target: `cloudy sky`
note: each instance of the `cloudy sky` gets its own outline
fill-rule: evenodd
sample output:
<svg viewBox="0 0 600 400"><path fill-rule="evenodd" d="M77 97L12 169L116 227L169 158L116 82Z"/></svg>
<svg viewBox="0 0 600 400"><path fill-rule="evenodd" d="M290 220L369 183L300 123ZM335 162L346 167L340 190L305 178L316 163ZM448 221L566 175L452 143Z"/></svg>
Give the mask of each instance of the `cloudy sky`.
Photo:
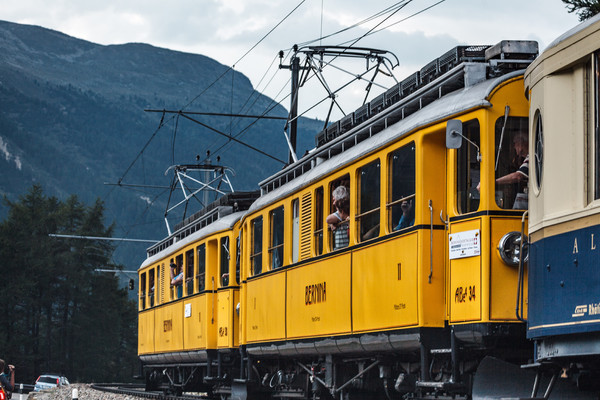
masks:
<svg viewBox="0 0 600 400"><path fill-rule="evenodd" d="M276 99L282 99L281 89L286 87L289 71L277 69L279 49L287 52L295 43L305 43L349 27L393 6L400 6L395 14L390 13L325 40L313 44L336 45L358 38L377 25L376 30L386 28L359 41L356 45L389 50L397 56L400 65L392 72L400 80L458 44L494 44L503 39L538 40L541 51L555 38L578 23L577 15L568 13L561 0L373 0L369 1L347 0L142 0L0 0L0 19L18 23L38 25L60 31L69 35L104 45L141 42L176 50L206 55L245 74L259 90ZM364 97L364 85L349 90L349 97ZM326 92L310 91L303 98L321 98ZM300 109L307 108L309 103L303 102ZM360 68L364 68L365 62L360 60ZM287 107L289 99L282 103Z"/></svg>

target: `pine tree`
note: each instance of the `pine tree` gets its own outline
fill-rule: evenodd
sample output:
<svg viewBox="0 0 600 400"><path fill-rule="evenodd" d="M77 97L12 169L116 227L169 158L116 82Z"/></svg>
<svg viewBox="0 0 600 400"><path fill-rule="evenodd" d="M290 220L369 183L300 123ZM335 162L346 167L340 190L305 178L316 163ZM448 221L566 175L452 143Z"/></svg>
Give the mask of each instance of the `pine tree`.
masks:
<svg viewBox="0 0 600 400"><path fill-rule="evenodd" d="M569 13L576 12L578 15L580 22L588 19L599 13L600 13L600 0L562 0L566 5Z"/></svg>
<svg viewBox="0 0 600 400"><path fill-rule="evenodd" d="M136 308L114 274L98 274L95 269L123 269L111 262L112 246L109 241L52 238L51 233L110 237L113 229L104 225L104 205L100 200L88 207L73 196L61 201L54 197L46 197L40 185L35 185L16 202L4 201L9 210L7 218L0 223L0 281L4 312L0 313L0 348L4 359L17 366L19 382L31 382L41 373L49 372L64 373L71 381L118 381L130 379L136 362Z"/></svg>

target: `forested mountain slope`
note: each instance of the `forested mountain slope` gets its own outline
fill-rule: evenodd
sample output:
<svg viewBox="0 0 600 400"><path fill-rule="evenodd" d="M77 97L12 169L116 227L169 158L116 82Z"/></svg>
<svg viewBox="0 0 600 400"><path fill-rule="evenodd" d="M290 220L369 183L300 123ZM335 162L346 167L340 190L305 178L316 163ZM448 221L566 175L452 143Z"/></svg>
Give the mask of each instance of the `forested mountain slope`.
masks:
<svg viewBox="0 0 600 400"><path fill-rule="evenodd" d="M104 46L77 39L45 28L0 21L0 179L0 193L13 200L28 190L33 183L40 183L46 193L63 198L75 193L88 204L99 198L106 202L106 224L115 223L114 235L158 240L166 234L163 218L168 194L161 189L115 187L104 183L125 183L164 186L169 184L172 178L164 173L171 165L196 163L196 154L203 160L207 151L217 149L227 142L226 138L193 122L166 114L163 129L157 130L162 114L144 112L144 109L181 109L202 93L201 97L187 107L188 111L259 114L272 107L270 115L285 116L288 112L281 106L274 105L271 99L254 92L248 78L205 56L178 52L139 43ZM210 116L198 116L198 120L224 133L235 134L244 131L240 139L283 160L287 160L287 149L282 134L284 121L260 120L245 130L253 121ZM231 167L235 172L232 182L236 190L253 190L262 179L282 168L282 164L238 144L230 143L219 152L220 164ZM115 261L134 269L143 259L146 245L127 245L119 244ZM314 143L314 134L323 126L317 120L300 120L298 149L300 154ZM0 219L6 215L5 206L0 206ZM224 78L213 84L224 73ZM137 157L148 142L142 155ZM212 162L217 162L213 153Z"/></svg>

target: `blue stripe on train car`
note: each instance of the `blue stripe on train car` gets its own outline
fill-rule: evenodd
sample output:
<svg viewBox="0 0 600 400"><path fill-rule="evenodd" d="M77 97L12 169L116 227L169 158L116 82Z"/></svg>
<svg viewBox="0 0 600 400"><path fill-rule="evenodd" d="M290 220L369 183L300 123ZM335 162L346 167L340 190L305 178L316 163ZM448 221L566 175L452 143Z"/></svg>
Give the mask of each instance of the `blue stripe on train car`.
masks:
<svg viewBox="0 0 600 400"><path fill-rule="evenodd" d="M553 335L600 331L600 225L593 226L542 239L532 244L530 250L529 277L528 338L537 338Z"/></svg>

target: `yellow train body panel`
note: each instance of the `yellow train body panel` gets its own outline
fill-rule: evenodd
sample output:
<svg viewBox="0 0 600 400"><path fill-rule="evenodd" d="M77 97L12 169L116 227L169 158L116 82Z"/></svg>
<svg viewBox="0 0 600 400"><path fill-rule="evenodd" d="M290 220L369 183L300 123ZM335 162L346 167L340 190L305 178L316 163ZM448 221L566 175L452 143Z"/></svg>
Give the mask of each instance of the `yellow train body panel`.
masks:
<svg viewBox="0 0 600 400"><path fill-rule="evenodd" d="M239 320L235 310L239 300L239 290L227 289L229 290L219 291L217 295L217 327L216 331L217 341L217 348L228 348L238 346L239 342Z"/></svg>
<svg viewBox="0 0 600 400"><path fill-rule="evenodd" d="M417 251L418 232L410 234L379 244L363 248L354 252L353 257L352 286L352 300L353 326L355 332L414 326L419 325L418 276L418 255Z"/></svg>
<svg viewBox="0 0 600 400"><path fill-rule="evenodd" d="M515 319L515 308L517 296L518 280L518 268L506 265L501 259L498 250L492 246L490 250L491 255L490 288L490 311L489 313L491 321L507 321ZM520 231L521 227L520 221L513 219L496 217L490 219L491 234L490 243L493 245L499 242L504 233L514 231ZM527 302L523 302L523 317L527 319ZM528 297L527 285L524 285L524 298ZM524 270L524 280L527 281L527 269ZM525 225L525 233L527 230L527 225Z"/></svg>
<svg viewBox="0 0 600 400"><path fill-rule="evenodd" d="M184 326L184 349L188 350L199 349L204 349L213 347L214 339L214 328L215 324L212 320L211 314L212 294L208 293L183 300Z"/></svg>
<svg viewBox="0 0 600 400"><path fill-rule="evenodd" d="M351 332L351 266L351 253L346 253L300 267L291 269L287 273L287 338L346 334Z"/></svg>
<svg viewBox="0 0 600 400"><path fill-rule="evenodd" d="M246 284L247 295L246 314L246 339L248 343L285 339L286 335L285 331L286 309L285 305L286 277L285 271L282 271L250 281Z"/></svg>
<svg viewBox="0 0 600 400"><path fill-rule="evenodd" d="M154 317L154 310L147 310L149 311L140 312L138 316L138 354L149 354L155 352L154 343L154 328L155 324Z"/></svg>
<svg viewBox="0 0 600 400"><path fill-rule="evenodd" d="M449 261L450 267L449 297L450 311L450 323L482 321L482 295L488 290L482 289L482 268L481 255L468 257L453 259ZM449 239L449 246L451 247L459 240L459 236L454 234L465 232L474 232L473 236L477 237L481 244L481 228L479 219L452 224Z"/></svg>
<svg viewBox="0 0 600 400"><path fill-rule="evenodd" d="M155 343L155 352L161 352L180 351L183 347L183 301L171 303L156 308L155 313L155 327L154 331Z"/></svg>

